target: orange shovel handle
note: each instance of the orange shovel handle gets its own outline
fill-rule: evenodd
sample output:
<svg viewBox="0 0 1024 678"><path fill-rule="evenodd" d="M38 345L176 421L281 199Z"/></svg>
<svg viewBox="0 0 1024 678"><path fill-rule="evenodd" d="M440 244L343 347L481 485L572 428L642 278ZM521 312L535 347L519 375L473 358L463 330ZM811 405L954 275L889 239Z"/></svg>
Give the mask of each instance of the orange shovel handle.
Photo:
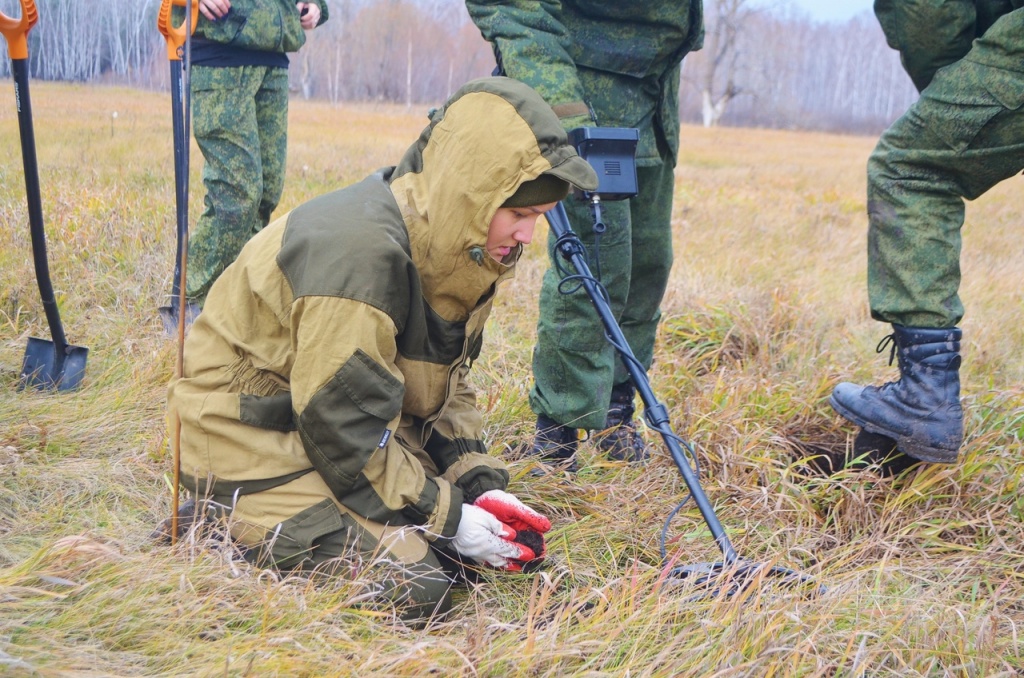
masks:
<svg viewBox="0 0 1024 678"><path fill-rule="evenodd" d="M198 19L199 11L199 0L191 0L191 24L186 20L179 26L173 26L171 17L172 6L187 7L186 0L162 0L157 19L157 26L161 34L165 37L167 44L167 53L170 61L181 61L180 51L186 40L186 25L190 26L190 32L194 33Z"/></svg>
<svg viewBox="0 0 1024 678"><path fill-rule="evenodd" d="M11 18L0 12L0 31L8 41L8 49L11 59L28 59L28 52L27 33L38 22L38 12L35 5L34 0L20 0L22 11L20 19Z"/></svg>

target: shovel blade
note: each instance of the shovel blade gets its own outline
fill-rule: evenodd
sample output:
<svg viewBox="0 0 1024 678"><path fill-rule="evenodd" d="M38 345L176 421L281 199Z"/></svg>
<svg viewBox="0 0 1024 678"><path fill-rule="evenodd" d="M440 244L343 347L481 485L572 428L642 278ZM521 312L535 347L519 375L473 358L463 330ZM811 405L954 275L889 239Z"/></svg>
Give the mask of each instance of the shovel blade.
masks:
<svg viewBox="0 0 1024 678"><path fill-rule="evenodd" d="M176 336L178 322L176 309L171 306L160 306L158 310L166 336L171 337Z"/></svg>
<svg viewBox="0 0 1024 678"><path fill-rule="evenodd" d="M64 351L63 361L58 358L56 343L47 340L29 337L21 371L19 389L32 388L39 390L50 389L65 391L77 389L81 384L84 375L88 349L84 347L68 345Z"/></svg>
<svg viewBox="0 0 1024 678"><path fill-rule="evenodd" d="M158 307L158 311L167 337L175 337L178 333L179 316L177 304L170 304L172 305ZM185 329L186 333L198 315L200 311L199 307L195 304L190 302L185 305Z"/></svg>

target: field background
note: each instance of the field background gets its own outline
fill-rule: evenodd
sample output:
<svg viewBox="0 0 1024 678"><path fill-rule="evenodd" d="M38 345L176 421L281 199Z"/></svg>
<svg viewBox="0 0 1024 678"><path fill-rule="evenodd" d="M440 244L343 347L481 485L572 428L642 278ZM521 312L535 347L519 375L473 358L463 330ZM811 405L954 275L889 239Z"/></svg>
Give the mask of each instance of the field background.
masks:
<svg viewBox="0 0 1024 678"><path fill-rule="evenodd" d="M357 589L343 580L326 587L250 568L208 535L194 534L173 549L152 544L147 534L170 510L170 454L164 416L165 388L175 365L175 344L164 336L156 308L166 302L175 246L170 100L168 95L124 89L33 83L31 90L51 272L69 342L90 348L83 389L75 393L18 392L18 374L28 337L50 338L33 276L15 100L0 101L0 675L563 676L1024 676L1024 542L1021 445L1024 437L1024 254L1020 178L1011 179L968 207L964 257L963 387L968 433L958 466L917 469L894 479L856 471L827 478L811 474L799 450L844 450L854 433L827 407L827 396L841 379L881 381L896 373L873 348L888 329L868 316L865 286L864 166L874 138L760 130L686 127L676 175L675 258L652 379L655 393L669 407L674 430L697 446L704 487L740 555L799 569L829 588L820 596L766 586L732 598L693 599L693 590L666 577L658 542L664 520L687 493L679 473L662 447L644 469L605 462L587 442L576 481L529 477L526 464L512 461L513 491L554 518L547 566L537 574L486 576L483 584L457 593L457 609L448 621L411 629L385 613L351 605ZM394 163L426 122L425 110L292 102L288 180L280 211ZM516 279L502 291L474 375L495 455L529 437L533 422L526 402L543 246L529 247ZM672 565L718 559L719 553L691 502L669 524L667 550ZM201 207L200 156L193 143L192 222Z"/></svg>

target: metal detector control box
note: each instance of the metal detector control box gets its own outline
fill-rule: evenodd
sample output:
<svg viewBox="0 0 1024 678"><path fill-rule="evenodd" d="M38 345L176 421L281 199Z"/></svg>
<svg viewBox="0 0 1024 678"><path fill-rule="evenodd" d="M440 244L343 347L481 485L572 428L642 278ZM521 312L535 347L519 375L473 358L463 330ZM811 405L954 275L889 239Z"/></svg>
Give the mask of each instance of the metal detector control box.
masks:
<svg viewBox="0 0 1024 678"><path fill-rule="evenodd" d="M612 201L625 199L635 196L638 192L635 157L639 136L638 130L634 128L592 127L579 127L568 132L568 139L580 155L592 165L599 178L599 188L593 192L576 191L577 198L588 199L594 194L598 195L602 201Z"/></svg>

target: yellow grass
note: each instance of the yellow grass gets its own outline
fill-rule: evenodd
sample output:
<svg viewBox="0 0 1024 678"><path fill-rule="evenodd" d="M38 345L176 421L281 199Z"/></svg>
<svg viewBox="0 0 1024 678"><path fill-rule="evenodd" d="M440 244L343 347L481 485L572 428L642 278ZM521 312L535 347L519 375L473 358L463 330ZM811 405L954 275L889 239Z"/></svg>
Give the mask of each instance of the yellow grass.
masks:
<svg viewBox="0 0 1024 678"><path fill-rule="evenodd" d="M174 344L164 338L156 308L165 303L175 250L170 96L129 90L37 83L31 84L51 271L69 341L90 348L84 388L76 393L19 392L17 378L28 337L50 338L34 283L13 95L0 110L0 675L831 676L1013 676L1024 671L1022 440L1024 436L1024 316L1020 178L1012 179L968 207L964 258L964 388L968 437L958 466L926 468L893 480L865 472L813 478L794 454L803 444L842 450L853 431L832 413L825 400L839 379L884 380L895 373L872 349L887 329L868 318L865 287L864 165L874 139L778 131L683 128L674 219L676 257L652 379L656 394L669 406L674 429L698 449L704 488L741 556L802 570L828 588L821 596L765 585L740 596L701 599L668 574L658 549L662 523L687 493L680 474L661 447L649 467L631 468L604 461L587 442L576 481L530 477L522 462L512 462L513 490L554 518L548 566L534 575L488 575L482 585L459 592L453 618L421 630L403 626L384 612L353 606L359 589L344 580L325 587L251 568L209 534L193 534L173 550L150 543L146 535L171 505L163 391L174 365ZM292 102L288 178L281 210L395 162L426 122L425 110ZM543 252L539 244L529 251L514 282L503 289L474 377L496 454L528 437L533 425L526 399ZM691 503L668 525L668 566L718 559L720 554ZM193 144L193 219L201 206L200 157Z"/></svg>

